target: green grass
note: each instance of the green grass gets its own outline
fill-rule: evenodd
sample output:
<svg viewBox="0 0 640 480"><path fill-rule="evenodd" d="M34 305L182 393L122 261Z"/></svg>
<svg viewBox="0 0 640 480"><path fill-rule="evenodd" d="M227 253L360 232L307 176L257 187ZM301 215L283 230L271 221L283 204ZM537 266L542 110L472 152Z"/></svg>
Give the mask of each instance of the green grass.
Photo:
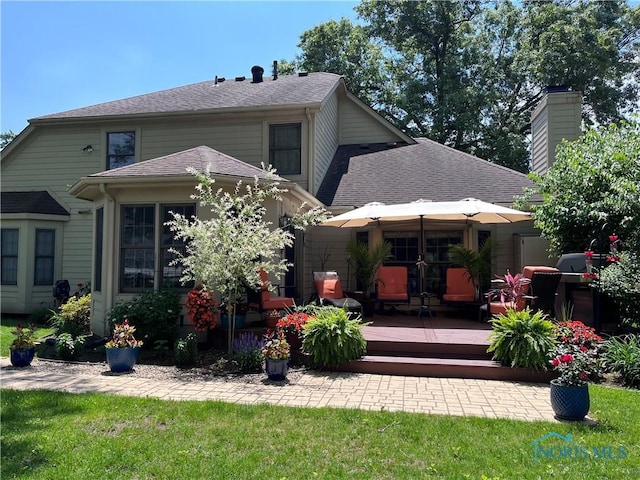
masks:
<svg viewBox="0 0 640 480"><path fill-rule="evenodd" d="M543 422L525 422L466 417L433 416L400 412L370 412L342 409L311 409L240 405L217 402L182 402L88 394L78 395L56 392L3 390L1 399L2 413L2 455L1 478L40 479L312 479L548 479L640 479L640 392L591 385L592 415L601 420L597 426ZM626 447L627 458L619 460L605 459L534 459L533 441L551 432L571 434L578 445L589 447ZM554 445L557 440L548 440L546 446Z"/></svg>
<svg viewBox="0 0 640 480"><path fill-rule="evenodd" d="M27 320L21 320L5 318L2 318L0 326L0 356L6 357L10 356L10 346L15 337L11 332L19 323L24 325L30 322ZM55 329L36 325L38 338L43 338L53 333Z"/></svg>

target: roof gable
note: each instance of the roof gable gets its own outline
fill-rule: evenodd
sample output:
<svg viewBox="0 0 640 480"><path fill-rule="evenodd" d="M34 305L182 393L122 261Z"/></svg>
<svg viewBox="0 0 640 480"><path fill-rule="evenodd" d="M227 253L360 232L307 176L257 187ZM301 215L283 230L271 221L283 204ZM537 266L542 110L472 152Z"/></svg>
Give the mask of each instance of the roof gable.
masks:
<svg viewBox="0 0 640 480"><path fill-rule="evenodd" d="M523 188L533 186L533 182L524 174L440 144L431 140L420 138L415 145L409 145L367 153L357 146L343 146L338 149L329 170L335 177L326 176L317 195L318 199L327 205L340 206L359 206L375 201L391 204L406 203L422 198L434 201L454 201L464 197L473 197L490 203L511 204L515 196L523 194Z"/></svg>
<svg viewBox="0 0 640 480"><path fill-rule="evenodd" d="M1 214L27 213L70 216L70 213L62 206L46 191L20 191L18 192L1 192L0 203L1 201Z"/></svg>
<svg viewBox="0 0 640 480"><path fill-rule="evenodd" d="M296 75L281 76L274 80L270 77L265 77L262 83L254 83L249 79L238 81L231 79L221 82L207 81L81 108L43 116L30 120L33 123L51 120L76 119L80 118L131 115L145 115L179 113L190 113L250 109L261 109L313 105L320 105L323 100L334 91L341 80L341 75L319 72L302 76Z"/></svg>

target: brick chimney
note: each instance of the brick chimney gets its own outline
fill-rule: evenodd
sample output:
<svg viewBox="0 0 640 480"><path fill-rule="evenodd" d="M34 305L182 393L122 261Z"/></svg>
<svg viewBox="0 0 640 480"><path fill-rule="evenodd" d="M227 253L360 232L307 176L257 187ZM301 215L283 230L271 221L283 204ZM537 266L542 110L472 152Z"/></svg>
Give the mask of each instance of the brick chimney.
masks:
<svg viewBox="0 0 640 480"><path fill-rule="evenodd" d="M581 134L582 93L570 91L567 86L546 87L546 94L540 103L534 110L531 116L532 140L532 149L533 171L537 173L545 173L555 161L555 153L556 147L564 139L571 141L577 139Z"/></svg>

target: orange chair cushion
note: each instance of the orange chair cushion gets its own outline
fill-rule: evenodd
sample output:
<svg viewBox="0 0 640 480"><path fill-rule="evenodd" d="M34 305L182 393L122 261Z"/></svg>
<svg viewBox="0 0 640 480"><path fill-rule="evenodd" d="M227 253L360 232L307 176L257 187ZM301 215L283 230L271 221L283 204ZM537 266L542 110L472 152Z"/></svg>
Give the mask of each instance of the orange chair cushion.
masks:
<svg viewBox="0 0 640 480"><path fill-rule="evenodd" d="M378 300L401 300L408 301L408 275L406 267L398 266L389 266L387 267L380 267L378 270L378 291L377 296Z"/></svg>
<svg viewBox="0 0 640 480"><path fill-rule="evenodd" d="M446 292L443 296L443 301L456 302L473 302L475 299L475 291L470 278L465 268L448 268L446 272Z"/></svg>
<svg viewBox="0 0 640 480"><path fill-rule="evenodd" d="M326 298L339 299L344 298L344 294L342 289L341 284L339 279L325 279L321 280L317 280L314 282L317 293L320 298Z"/></svg>
<svg viewBox="0 0 640 480"><path fill-rule="evenodd" d="M262 306L263 310L281 310L286 308L290 308L294 306L294 302L293 298L283 297L271 297L267 300L262 302Z"/></svg>

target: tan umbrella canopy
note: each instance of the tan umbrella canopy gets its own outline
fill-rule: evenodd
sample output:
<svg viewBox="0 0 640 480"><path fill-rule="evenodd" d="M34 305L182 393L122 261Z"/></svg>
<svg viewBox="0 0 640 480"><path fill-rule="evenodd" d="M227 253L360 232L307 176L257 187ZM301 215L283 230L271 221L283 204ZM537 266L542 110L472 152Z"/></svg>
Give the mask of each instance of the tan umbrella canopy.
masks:
<svg viewBox="0 0 640 480"><path fill-rule="evenodd" d="M530 213L517 210L497 205L471 198L467 198L459 201L441 202L435 202L424 200L418 200L410 203L390 205L375 202L331 218L320 225L348 228L363 227L372 223L414 220L440 220L461 221L484 224L517 222L531 219Z"/></svg>

